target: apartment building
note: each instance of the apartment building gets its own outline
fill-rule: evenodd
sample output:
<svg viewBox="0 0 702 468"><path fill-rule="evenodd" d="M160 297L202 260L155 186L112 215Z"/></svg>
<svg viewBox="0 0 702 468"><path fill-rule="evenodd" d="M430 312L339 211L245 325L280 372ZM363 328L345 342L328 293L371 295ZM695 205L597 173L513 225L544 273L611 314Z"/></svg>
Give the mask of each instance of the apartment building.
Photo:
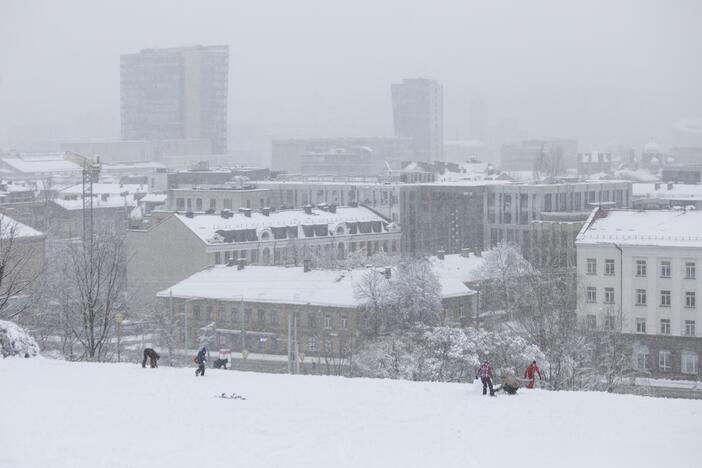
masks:
<svg viewBox="0 0 702 468"><path fill-rule="evenodd" d="M622 330L631 340L634 348L633 364L638 370L659 377L697 378L699 374L699 357L702 352L702 332L698 329L702 323L702 305L698 304L702 288L702 280L698 270L702 264L702 213L694 210L661 210L651 211L609 210L597 208L593 212L576 239L579 282L579 299L578 316L590 329L612 328L621 316Z"/></svg>

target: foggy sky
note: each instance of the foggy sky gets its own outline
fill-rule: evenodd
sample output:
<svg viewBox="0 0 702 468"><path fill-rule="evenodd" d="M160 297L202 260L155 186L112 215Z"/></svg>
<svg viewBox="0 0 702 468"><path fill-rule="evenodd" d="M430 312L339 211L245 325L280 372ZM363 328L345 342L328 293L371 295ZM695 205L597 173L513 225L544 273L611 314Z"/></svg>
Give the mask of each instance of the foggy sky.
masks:
<svg viewBox="0 0 702 468"><path fill-rule="evenodd" d="M476 133L469 128L471 109L483 108L487 129L485 138L492 141L531 137L571 137L579 139L581 151L595 149L617 142L640 147L651 137L669 144L671 122L684 118L702 118L702 2L694 1L440 1L232 1L66 1L0 0L0 145L25 131L45 131L55 137L86 138L119 138L119 55L153 47L223 44L230 45L229 124L255 124L274 137L392 135L390 83L409 77L435 78L444 85L446 139L466 139Z"/></svg>

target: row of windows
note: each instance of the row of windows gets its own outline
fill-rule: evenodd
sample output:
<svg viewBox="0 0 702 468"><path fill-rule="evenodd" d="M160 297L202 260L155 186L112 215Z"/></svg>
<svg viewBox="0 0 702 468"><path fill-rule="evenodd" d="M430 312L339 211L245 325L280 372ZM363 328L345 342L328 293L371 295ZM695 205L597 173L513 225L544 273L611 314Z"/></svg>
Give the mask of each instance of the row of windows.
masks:
<svg viewBox="0 0 702 468"><path fill-rule="evenodd" d="M202 198L196 198L193 209L193 199L189 198L185 199L186 198L176 198L176 211L185 211L186 209L189 211L202 211L205 209L218 210L217 199L213 198L209 198L209 205L205 208ZM232 199L223 199L221 209L234 209ZM270 199L266 198L259 198L259 207L263 208L270 205ZM252 200L250 199L245 199L245 208L251 208Z"/></svg>
<svg viewBox="0 0 702 468"><path fill-rule="evenodd" d="M234 323L239 323L241 319L240 307L234 304L228 312L223 305L217 307L216 316L214 306L208 305L203 308L196 304L192 306L192 315L194 320L214 320L225 321L229 320ZM257 325L279 325L279 313L276 311L257 310L255 316ZM336 325L334 317L327 313L323 318L323 327L326 329L331 329ZM307 326L310 328L317 328L317 314L312 313L307 315ZM338 327L343 330L347 330L349 326L348 316L341 316L338 321ZM244 313L244 324L251 324L253 313L252 309L246 309ZM370 322L368 318L363 318L362 324L363 328L370 329ZM180 309L181 313L185 313L185 306L181 304Z"/></svg>
<svg viewBox="0 0 702 468"><path fill-rule="evenodd" d="M640 306L647 306L647 290L643 289L635 289L635 305ZM684 294L684 303L686 308L696 308L696 293L692 291L686 291ZM664 307L671 307L671 290L661 290L659 306ZM615 304L615 297L614 288L606 287L604 290L604 299L603 303L608 304ZM586 287L586 302L591 303L597 303L597 287Z"/></svg>
<svg viewBox="0 0 702 468"><path fill-rule="evenodd" d="M683 332L683 336L696 336L696 325L694 320L685 320ZM659 334L671 334L671 319L661 319L660 322ZM636 328L636 333L647 333L647 322L645 318L636 318L635 322Z"/></svg>
<svg viewBox="0 0 702 468"><path fill-rule="evenodd" d="M695 352L683 351L681 354L681 372L685 374L697 374L698 370L698 356ZM658 356L658 370L665 372L670 372L672 369L672 355L671 351L661 350ZM651 364L649 361L649 352L645 349L640 349L635 354L635 365L638 370L649 370Z"/></svg>
<svg viewBox="0 0 702 468"><path fill-rule="evenodd" d="M659 274L661 278L671 278L671 260L661 260L659 263ZM696 279L696 262L685 262L685 267L684 274L686 279ZM647 260L636 260L636 277L647 277ZM593 258L589 258L586 260L587 272L588 275L597 275L597 260ZM615 275L615 259L605 259L605 266L604 275Z"/></svg>

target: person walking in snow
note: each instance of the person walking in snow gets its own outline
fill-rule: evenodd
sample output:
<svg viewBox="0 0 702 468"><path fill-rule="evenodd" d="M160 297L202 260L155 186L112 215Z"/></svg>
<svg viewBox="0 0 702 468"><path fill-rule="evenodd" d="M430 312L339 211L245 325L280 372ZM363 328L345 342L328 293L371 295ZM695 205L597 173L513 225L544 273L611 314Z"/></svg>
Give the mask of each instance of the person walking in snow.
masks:
<svg viewBox="0 0 702 468"><path fill-rule="evenodd" d="M535 360L524 370L524 378L530 379L528 385L527 383L527 388L532 389L534 388L536 375L538 374L540 380L542 380L542 376L539 368Z"/></svg>
<svg viewBox="0 0 702 468"><path fill-rule="evenodd" d="M160 356L154 349L150 348L145 348L143 354L142 368L146 367L147 358L149 361L151 368L157 368L158 364L157 362Z"/></svg>
<svg viewBox="0 0 702 468"><path fill-rule="evenodd" d="M207 361L207 352L206 347L203 347L198 353L194 360L198 365L198 367L195 373L196 376L200 375L204 376L205 372L205 364Z"/></svg>
<svg viewBox="0 0 702 468"><path fill-rule="evenodd" d="M483 387L483 395L487 395L487 389L489 386L490 394L491 396L495 396L492 380L492 369L487 359L480 365L476 378L480 377Z"/></svg>
<svg viewBox="0 0 702 468"><path fill-rule="evenodd" d="M502 390L507 393L511 395L516 394L520 386L519 382L515 375L510 371L504 371L501 377L501 384L496 391Z"/></svg>

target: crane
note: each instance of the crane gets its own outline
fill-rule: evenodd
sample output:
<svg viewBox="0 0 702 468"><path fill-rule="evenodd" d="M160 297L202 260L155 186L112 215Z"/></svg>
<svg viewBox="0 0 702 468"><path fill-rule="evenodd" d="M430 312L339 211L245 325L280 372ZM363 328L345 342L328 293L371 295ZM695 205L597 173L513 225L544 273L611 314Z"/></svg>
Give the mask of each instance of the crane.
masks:
<svg viewBox="0 0 702 468"><path fill-rule="evenodd" d="M99 181L101 166L99 155L94 159L69 150L64 152L64 160L72 162L80 166L82 170L81 172L82 176L83 234L84 243L89 233L89 238L92 242L94 232L93 229L93 183Z"/></svg>

